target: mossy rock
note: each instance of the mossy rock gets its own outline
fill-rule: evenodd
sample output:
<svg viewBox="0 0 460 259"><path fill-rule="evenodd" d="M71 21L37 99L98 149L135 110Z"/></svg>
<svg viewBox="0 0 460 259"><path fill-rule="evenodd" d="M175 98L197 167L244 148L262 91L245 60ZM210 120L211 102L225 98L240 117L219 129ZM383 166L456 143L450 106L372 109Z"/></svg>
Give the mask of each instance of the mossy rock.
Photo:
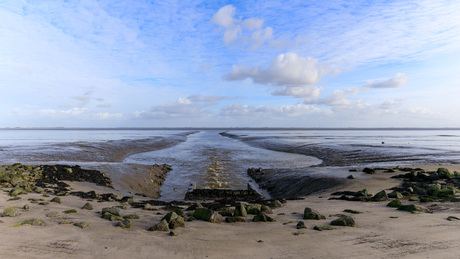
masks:
<svg viewBox="0 0 460 259"><path fill-rule="evenodd" d="M82 222L78 222L73 224L74 226L84 229L88 227L89 225L89 223L84 221Z"/></svg>
<svg viewBox="0 0 460 259"><path fill-rule="evenodd" d="M141 218L137 215L135 214L131 214L129 215L123 216L124 219L139 219Z"/></svg>
<svg viewBox="0 0 460 259"><path fill-rule="evenodd" d="M54 197L53 200L52 198L50 202L52 202L60 204L62 203L62 201L60 197Z"/></svg>
<svg viewBox="0 0 460 259"><path fill-rule="evenodd" d="M425 207L419 205L411 204L409 205L403 205L398 208L398 210L402 210L411 212L412 213L431 213L431 211Z"/></svg>
<svg viewBox="0 0 460 259"><path fill-rule="evenodd" d="M273 214L273 213L272 209L268 206L264 205L261 206L261 211L267 214Z"/></svg>
<svg viewBox="0 0 460 259"><path fill-rule="evenodd" d="M20 215L20 213L17 209L17 207L8 207L6 208L5 208L3 212L2 217L15 217Z"/></svg>
<svg viewBox="0 0 460 259"><path fill-rule="evenodd" d="M438 174L439 178L445 179L453 177L455 175L451 172L449 172L449 170L445 168L438 168L436 173Z"/></svg>
<svg viewBox="0 0 460 259"><path fill-rule="evenodd" d="M183 211L179 208L175 208L174 211L178 216L184 217L185 215L184 211Z"/></svg>
<svg viewBox="0 0 460 259"><path fill-rule="evenodd" d="M59 222L59 225L71 224L75 223L74 222L67 220L61 220L63 221Z"/></svg>
<svg viewBox="0 0 460 259"><path fill-rule="evenodd" d="M314 226L314 227L313 229L318 231L329 230L333 230L335 229L330 226L326 226L328 225L324 226Z"/></svg>
<svg viewBox="0 0 460 259"><path fill-rule="evenodd" d="M306 209L305 207L303 219L312 220L317 220L323 219L327 218L323 215L322 215L317 211L307 207Z"/></svg>
<svg viewBox="0 0 460 259"><path fill-rule="evenodd" d="M361 214L362 212L355 210L350 209L346 209L343 211L348 213L355 214Z"/></svg>
<svg viewBox="0 0 460 259"><path fill-rule="evenodd" d="M55 218L60 216L59 212L55 211L51 211L53 212L50 212L45 216L51 218Z"/></svg>
<svg viewBox="0 0 460 259"><path fill-rule="evenodd" d="M30 219L19 222L14 225L16 227L24 225L41 226L46 226L46 222L40 219L34 218L35 219Z"/></svg>
<svg viewBox="0 0 460 259"><path fill-rule="evenodd" d="M89 210L93 210L93 207L91 203L87 203L83 205L82 209Z"/></svg>
<svg viewBox="0 0 460 259"><path fill-rule="evenodd" d="M117 223L116 226L118 226L125 229L131 228L132 225L130 220L128 219L123 219L123 220Z"/></svg>
<svg viewBox="0 0 460 259"><path fill-rule="evenodd" d="M388 196L385 190L383 190L377 193L373 196L372 200L377 202L380 201L386 201L388 200Z"/></svg>
<svg viewBox="0 0 460 259"><path fill-rule="evenodd" d="M392 201L387 204L388 207L393 207L398 208L402 206L403 205L401 201L396 199Z"/></svg>
<svg viewBox="0 0 460 259"><path fill-rule="evenodd" d="M219 211L219 214L223 216L224 217L232 217L233 215L232 211L228 208L223 209L225 210Z"/></svg>
<svg viewBox="0 0 460 259"><path fill-rule="evenodd" d="M26 194L27 192L23 189L19 187L14 187L9 193L10 196L17 196L22 194Z"/></svg>
<svg viewBox="0 0 460 259"><path fill-rule="evenodd" d="M170 229L174 229L182 227L185 227L185 221L184 217L179 216L179 217L173 220L169 223L169 227Z"/></svg>
<svg viewBox="0 0 460 259"><path fill-rule="evenodd" d="M420 199L419 198L415 196L411 196L411 198L410 196L408 200L411 201L420 201Z"/></svg>
<svg viewBox="0 0 460 259"><path fill-rule="evenodd" d="M401 199L404 197L401 193L397 191L394 191L388 194L389 199L390 198Z"/></svg>
<svg viewBox="0 0 460 259"><path fill-rule="evenodd" d="M121 208L116 206L112 206L114 207L106 207L102 209L102 214L107 213L109 213L116 216L121 216L119 217L123 216L123 212Z"/></svg>
<svg viewBox="0 0 460 259"><path fill-rule="evenodd" d="M260 212L261 212L262 205L258 204L251 204L246 207L246 209L248 214L256 215Z"/></svg>
<svg viewBox="0 0 460 259"><path fill-rule="evenodd" d="M298 229L306 228L306 226L304 222L305 221L299 221L296 226L297 230Z"/></svg>
<svg viewBox="0 0 460 259"><path fill-rule="evenodd" d="M169 231L170 229L169 230L169 225L167 221L163 219L163 220L155 225L148 229L150 231Z"/></svg>
<svg viewBox="0 0 460 259"><path fill-rule="evenodd" d="M69 209L71 210L66 210L62 212L65 214L73 214L78 212L74 209Z"/></svg>
<svg viewBox="0 0 460 259"><path fill-rule="evenodd" d="M240 203L235 206L234 217L247 217L247 211L244 205Z"/></svg>
<svg viewBox="0 0 460 259"><path fill-rule="evenodd" d="M331 223L331 225L338 226L342 226L355 227L356 225L355 220L350 216L343 215L337 219L333 220Z"/></svg>
<svg viewBox="0 0 460 259"><path fill-rule="evenodd" d="M256 216L253 217L253 221L256 222L274 222L275 220L267 215L267 214L263 212L259 212Z"/></svg>

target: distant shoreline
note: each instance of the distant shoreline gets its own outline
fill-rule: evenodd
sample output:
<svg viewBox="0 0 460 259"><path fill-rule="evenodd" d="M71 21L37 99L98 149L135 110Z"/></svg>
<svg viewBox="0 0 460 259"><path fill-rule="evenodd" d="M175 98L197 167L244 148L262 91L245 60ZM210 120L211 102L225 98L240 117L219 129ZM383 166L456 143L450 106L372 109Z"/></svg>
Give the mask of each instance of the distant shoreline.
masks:
<svg viewBox="0 0 460 259"><path fill-rule="evenodd" d="M343 130L358 131L362 130L369 131L375 131L382 130L386 131L413 130L417 131L438 130L460 130L460 128L452 127L438 128L399 127L368 128L358 127L349 127L351 128L343 127L332 128L322 127L315 128L305 127L307 128L299 127L107 127L109 128L104 127L100 128L101 127L1 127L0 130L225 130L223 131L232 130L266 130L270 131L283 130L291 130L295 131L300 130L310 131L323 130Z"/></svg>

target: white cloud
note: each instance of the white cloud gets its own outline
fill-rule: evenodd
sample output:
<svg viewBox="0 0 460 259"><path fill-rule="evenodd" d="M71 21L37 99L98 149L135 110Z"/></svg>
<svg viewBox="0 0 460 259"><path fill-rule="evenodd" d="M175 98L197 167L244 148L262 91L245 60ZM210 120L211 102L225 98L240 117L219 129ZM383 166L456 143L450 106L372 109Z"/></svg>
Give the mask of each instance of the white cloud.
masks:
<svg viewBox="0 0 460 259"><path fill-rule="evenodd" d="M398 88L403 86L407 84L407 77L405 74L401 73L397 73L394 77L387 79L375 82L373 81L368 81L364 87L373 88Z"/></svg>
<svg viewBox="0 0 460 259"><path fill-rule="evenodd" d="M270 27L263 28L264 20L256 18L240 19L234 18L236 8L232 5L227 5L218 10L212 17L211 22L221 27L224 31L223 42L228 45L237 42L238 42L244 45L248 45L249 49L257 49L265 43L270 41L273 37L273 29Z"/></svg>
<svg viewBox="0 0 460 259"><path fill-rule="evenodd" d="M224 78L230 81L239 80L243 80L250 77L255 83L275 86L275 90L271 93L274 95L287 96L293 96L299 98L313 99L319 97L321 90L316 85L323 76L334 73L330 68L319 63L318 60L310 57L300 57L295 53L280 54L277 58L273 59L269 67L265 69L259 67L253 68L236 66L234 65L232 69Z"/></svg>
<svg viewBox="0 0 460 259"><path fill-rule="evenodd" d="M273 118L277 117L281 118L286 117L302 117L308 115L321 113L326 115L327 111L322 111L315 107L309 105L301 104L292 105L274 106L267 106L269 105L261 106L245 105L238 103L229 105L222 108L219 115L226 117L247 117L252 118L261 117L261 116L266 118L273 117Z"/></svg>
<svg viewBox="0 0 460 259"><path fill-rule="evenodd" d="M116 119L120 119L124 118L124 115L121 113L96 113L95 116L97 119L108 120Z"/></svg>

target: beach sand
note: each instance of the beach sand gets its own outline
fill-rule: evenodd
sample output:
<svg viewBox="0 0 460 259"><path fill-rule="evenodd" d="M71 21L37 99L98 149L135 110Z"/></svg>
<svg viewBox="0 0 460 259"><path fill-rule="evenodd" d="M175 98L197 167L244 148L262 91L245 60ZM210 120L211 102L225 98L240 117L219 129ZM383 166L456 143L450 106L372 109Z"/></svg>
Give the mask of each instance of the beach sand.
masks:
<svg viewBox="0 0 460 259"><path fill-rule="evenodd" d="M147 231L150 227L159 222L167 212L160 207L153 207L159 210L145 210L128 207L123 213L139 215L140 219L131 220L133 226L129 229L116 228L115 223L100 217L102 208L119 205L119 202L90 202L95 210L84 210L80 208L88 201L75 196L63 196L61 204L51 202L47 205L32 204L28 199L33 198L49 201L55 196L44 197L40 194L31 194L21 195L21 200L7 201L10 197L4 192L0 193L0 211L11 206L22 208L26 203L31 207L27 212L20 209L21 215L14 217L1 217L0 230L0 258L189 258L223 258L247 256L253 258L445 258L457 258L460 251L460 221L447 221L448 216L460 217L460 206L456 203L438 203L434 208L430 202L422 205L434 209L434 213L414 214L385 206L389 202L358 202L338 200L329 200L332 192L342 190L358 191L365 188L375 193L383 189L388 189L399 184L402 180L389 178L395 174L377 173L362 179L349 180L347 185L308 196L303 200L290 200L283 207L275 209L272 216L277 222L252 222L252 215L248 215L245 223L227 223L215 224L198 220L186 222L186 227L175 229L177 236L170 236L169 232ZM344 214L343 209L353 209L363 213L352 215L356 222L356 227L346 227L334 226L334 230L326 231L313 230L314 226L329 225L335 214ZM302 219L305 206L314 209L327 216L325 220L303 220L308 228L299 230L295 226ZM68 182L73 190L117 193L113 189L80 182ZM47 225L43 226L24 225L19 227L13 226L18 222L32 218L43 219ZM82 229L71 224L59 225L62 220L77 222L85 221L89 223L88 228ZM60 216L53 218L45 216L52 211L58 212ZM75 209L77 213L64 215L63 210ZM147 198L135 197L139 201ZM405 204L413 203L403 200Z"/></svg>

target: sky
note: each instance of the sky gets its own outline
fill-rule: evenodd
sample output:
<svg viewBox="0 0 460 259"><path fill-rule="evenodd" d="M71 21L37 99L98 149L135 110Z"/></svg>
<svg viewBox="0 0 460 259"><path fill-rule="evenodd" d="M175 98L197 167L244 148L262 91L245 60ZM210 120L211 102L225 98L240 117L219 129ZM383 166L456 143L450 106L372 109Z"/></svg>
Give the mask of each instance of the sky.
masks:
<svg viewBox="0 0 460 259"><path fill-rule="evenodd" d="M0 0L0 127L460 127L460 0L346 1L338 0L240 1L53 0Z"/></svg>

